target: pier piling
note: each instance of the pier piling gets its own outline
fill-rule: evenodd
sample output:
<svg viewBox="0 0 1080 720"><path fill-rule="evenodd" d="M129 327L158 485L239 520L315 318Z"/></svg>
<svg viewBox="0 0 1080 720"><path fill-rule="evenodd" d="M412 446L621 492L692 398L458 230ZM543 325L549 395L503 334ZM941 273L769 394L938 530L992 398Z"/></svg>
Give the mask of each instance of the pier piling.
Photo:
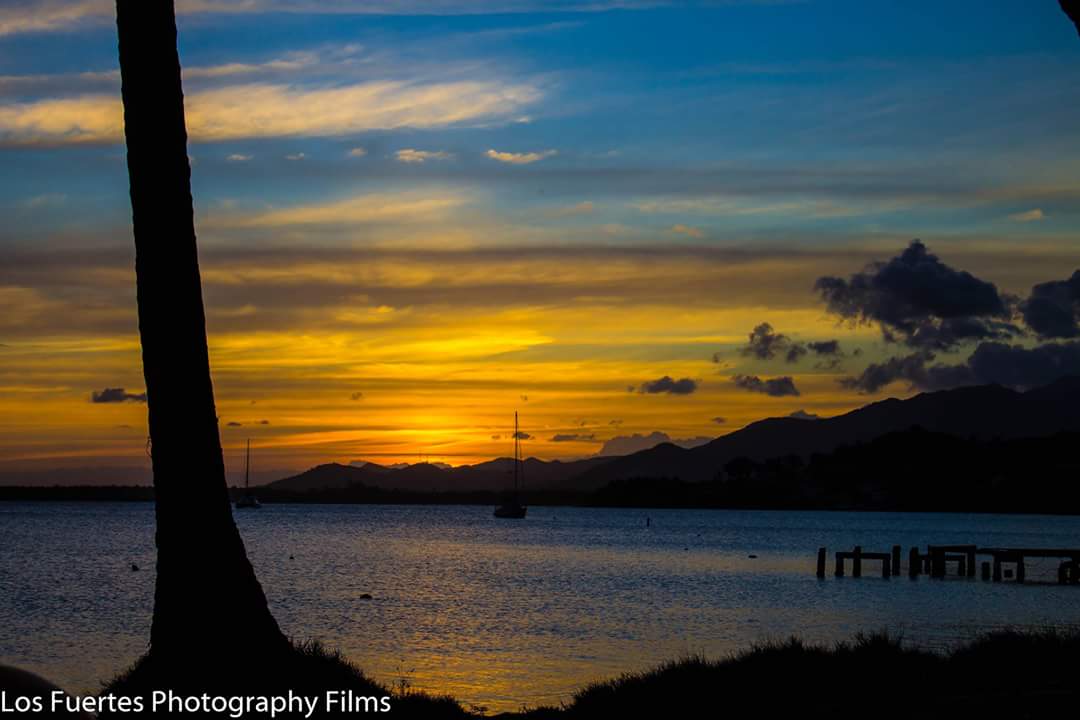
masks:
<svg viewBox="0 0 1080 720"><path fill-rule="evenodd" d="M826 576L827 549L823 547L818 548L817 563L817 578L822 579Z"/></svg>

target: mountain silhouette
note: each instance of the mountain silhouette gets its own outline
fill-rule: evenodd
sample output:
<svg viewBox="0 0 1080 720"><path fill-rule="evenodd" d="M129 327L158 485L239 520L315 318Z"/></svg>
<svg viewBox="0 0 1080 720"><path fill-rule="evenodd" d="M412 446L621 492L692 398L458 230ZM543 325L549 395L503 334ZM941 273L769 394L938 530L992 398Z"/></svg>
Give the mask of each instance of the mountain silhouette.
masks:
<svg viewBox="0 0 1080 720"><path fill-rule="evenodd" d="M574 478L574 488L591 491L615 480L637 477L675 477L687 481L704 481L713 479L726 462L739 457L761 460L788 455L807 457L815 453L828 453L844 445L871 441L886 434L918 427L933 432L981 439L1035 437L1066 431L1080 431L1080 377L1067 377L1046 386L1022 392L996 385L975 386L920 394L905 400L892 398L874 403L836 417L814 420L784 417L761 420L697 448L687 450L667 444L616 459Z"/></svg>
<svg viewBox="0 0 1080 720"><path fill-rule="evenodd" d="M1068 377L1046 386L1022 392L997 385L977 386L919 394L909 399L885 399L835 417L818 419L779 417L764 419L690 450L667 442L626 456L594 457L573 461L545 461L530 457L523 465L524 489L592 492L614 481L636 478L675 478L690 482L712 481L727 462L740 457L758 461L792 455L808 458L815 453L829 453L843 446L869 442L888 434L906 431L912 428L969 439L986 440L1045 436L1064 431L1080 432L1080 377ZM361 466L326 464L269 484L270 489L304 492L362 485L381 489L426 492L505 490L512 472L512 458L500 458L478 464L448 468L424 462L396 469L370 463Z"/></svg>

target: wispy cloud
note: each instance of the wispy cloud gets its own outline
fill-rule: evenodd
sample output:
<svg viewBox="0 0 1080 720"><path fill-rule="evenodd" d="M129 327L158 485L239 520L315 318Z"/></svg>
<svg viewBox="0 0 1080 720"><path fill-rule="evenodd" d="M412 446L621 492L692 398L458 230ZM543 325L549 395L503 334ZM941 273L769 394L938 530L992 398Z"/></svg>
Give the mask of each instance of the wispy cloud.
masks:
<svg viewBox="0 0 1080 720"><path fill-rule="evenodd" d="M366 149L362 147L355 147L348 151L347 154L349 157L358 158L365 157L368 153Z"/></svg>
<svg viewBox="0 0 1080 720"><path fill-rule="evenodd" d="M252 155L235 153L227 156L226 160L230 162L247 162L253 159Z"/></svg>
<svg viewBox="0 0 1080 720"><path fill-rule="evenodd" d="M1021 223L1036 222L1041 221L1046 218L1042 208L1036 208L1028 211L1012 214L1008 216L1010 220Z"/></svg>
<svg viewBox="0 0 1080 720"><path fill-rule="evenodd" d="M521 107L539 101L542 92L533 86L492 81L461 81L414 84L397 81L379 81L332 88L302 88L277 84L247 84L223 87L188 94L186 111L189 134L197 142L288 136L339 136L377 129L429 128L511 118ZM116 143L122 138L122 113L119 97L101 94L0 105L0 145L58 145L78 143Z"/></svg>
<svg viewBox="0 0 1080 720"><path fill-rule="evenodd" d="M459 15L540 12L596 12L615 9L647 8L671 3L661 0L498 0L491 2L484 0L347 0L339 2L328 2L316 0L176 0L177 14L248 14L273 13L384 15ZM98 26L112 20L115 12L114 3L109 0L15 0L10 6L0 9L0 36L31 32L67 31L88 26Z"/></svg>
<svg viewBox="0 0 1080 720"><path fill-rule="evenodd" d="M486 157L505 163L514 164L529 164L534 163L557 154L557 150L550 150L531 152L519 153L498 151L493 149L490 149L485 152Z"/></svg>
<svg viewBox="0 0 1080 720"><path fill-rule="evenodd" d="M679 234L683 234L696 239L704 238L705 234L704 231L699 228L685 225L683 224L676 224L671 229L672 232Z"/></svg>
<svg viewBox="0 0 1080 720"><path fill-rule="evenodd" d="M415 164L423 163L429 160L446 160L451 159L453 155L445 151L427 151L408 148L399 150L395 153L397 160L404 163Z"/></svg>
<svg viewBox="0 0 1080 720"><path fill-rule="evenodd" d="M434 194L409 192L396 194L367 194L327 203L302 205L248 214L237 213L209 217L205 224L209 227L269 227L297 225L356 224L378 222L395 222L437 219L449 211L464 204L467 200L464 195L450 192Z"/></svg>

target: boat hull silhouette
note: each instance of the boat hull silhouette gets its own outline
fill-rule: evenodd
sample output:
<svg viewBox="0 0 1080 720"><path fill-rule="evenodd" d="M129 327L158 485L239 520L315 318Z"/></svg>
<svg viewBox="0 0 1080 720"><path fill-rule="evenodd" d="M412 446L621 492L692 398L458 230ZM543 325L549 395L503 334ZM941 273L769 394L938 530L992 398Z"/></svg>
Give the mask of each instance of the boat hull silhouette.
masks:
<svg viewBox="0 0 1080 720"><path fill-rule="evenodd" d="M504 519L522 519L526 517L527 511L527 507L515 503L511 504L505 504L496 508L493 513L494 517Z"/></svg>

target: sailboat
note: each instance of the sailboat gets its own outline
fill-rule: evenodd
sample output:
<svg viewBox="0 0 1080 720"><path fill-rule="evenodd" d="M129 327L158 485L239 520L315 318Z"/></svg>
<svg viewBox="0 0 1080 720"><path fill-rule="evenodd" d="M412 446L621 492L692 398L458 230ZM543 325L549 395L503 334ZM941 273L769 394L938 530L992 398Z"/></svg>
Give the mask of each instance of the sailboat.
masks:
<svg viewBox="0 0 1080 720"><path fill-rule="evenodd" d="M514 481L513 494L494 510L494 517L505 519L524 519L528 508L520 504L519 494L522 465L520 454L520 435L518 425L518 415L515 411L513 471Z"/></svg>
<svg viewBox="0 0 1080 720"><path fill-rule="evenodd" d="M245 491L243 496L236 500L235 505L236 509L256 508L260 508L261 504L251 491L250 486L250 439L248 439L246 449L245 474Z"/></svg>

